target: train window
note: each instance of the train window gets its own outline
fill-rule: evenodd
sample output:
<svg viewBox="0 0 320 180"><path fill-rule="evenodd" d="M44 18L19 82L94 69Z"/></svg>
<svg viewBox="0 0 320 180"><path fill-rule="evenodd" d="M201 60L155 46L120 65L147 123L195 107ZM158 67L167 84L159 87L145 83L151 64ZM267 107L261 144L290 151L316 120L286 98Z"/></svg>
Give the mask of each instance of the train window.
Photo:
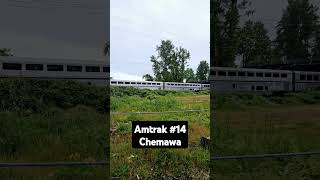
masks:
<svg viewBox="0 0 320 180"><path fill-rule="evenodd" d="M110 67L104 66L103 68L103 72L110 72Z"/></svg>
<svg viewBox="0 0 320 180"><path fill-rule="evenodd" d="M100 67L98 66L86 66L86 72L100 72Z"/></svg>
<svg viewBox="0 0 320 180"><path fill-rule="evenodd" d="M236 88L236 84L235 84L232 85L234 90Z"/></svg>
<svg viewBox="0 0 320 180"><path fill-rule="evenodd" d="M271 77L271 73L265 73L265 77Z"/></svg>
<svg viewBox="0 0 320 180"><path fill-rule="evenodd" d="M137 82L137 84L141 84L141 82Z"/></svg>
<svg viewBox="0 0 320 180"><path fill-rule="evenodd" d="M111 84L117 84L117 82L115 81L111 81Z"/></svg>
<svg viewBox="0 0 320 180"><path fill-rule="evenodd" d="M307 80L312 80L312 75L307 75Z"/></svg>
<svg viewBox="0 0 320 180"><path fill-rule="evenodd" d="M118 84L125 84L122 82L118 82Z"/></svg>
<svg viewBox="0 0 320 180"><path fill-rule="evenodd" d="M318 75L314 75L313 79L316 81L320 80L319 79L319 76Z"/></svg>
<svg viewBox="0 0 320 180"><path fill-rule="evenodd" d="M210 75L216 75L216 71L210 71Z"/></svg>
<svg viewBox="0 0 320 180"><path fill-rule="evenodd" d="M251 86L251 90L255 90L255 86Z"/></svg>
<svg viewBox="0 0 320 180"><path fill-rule="evenodd" d="M63 71L64 70L63 65L47 65L47 71Z"/></svg>
<svg viewBox="0 0 320 180"><path fill-rule="evenodd" d="M273 77L280 77L279 73L273 73Z"/></svg>
<svg viewBox="0 0 320 180"><path fill-rule="evenodd" d="M151 83L147 83L147 85L151 85Z"/></svg>
<svg viewBox="0 0 320 180"><path fill-rule="evenodd" d="M156 85L156 83L152 83L152 85Z"/></svg>
<svg viewBox="0 0 320 180"><path fill-rule="evenodd" d="M256 90L261 91L263 90L264 86L256 86Z"/></svg>
<svg viewBox="0 0 320 180"><path fill-rule="evenodd" d="M22 69L22 65L18 63L3 63L3 69L8 70L21 70Z"/></svg>
<svg viewBox="0 0 320 180"><path fill-rule="evenodd" d="M228 76L236 76L236 72L228 72Z"/></svg>
<svg viewBox="0 0 320 180"><path fill-rule="evenodd" d="M72 66L68 65L67 67L67 71L76 72L82 72L82 66Z"/></svg>
<svg viewBox="0 0 320 180"><path fill-rule="evenodd" d="M218 75L221 76L226 76L226 72L224 71L218 71Z"/></svg>
<svg viewBox="0 0 320 180"><path fill-rule="evenodd" d="M259 73L261 72L255 74L257 75L255 76L259 77L263 77L263 73Z"/></svg>
<svg viewBox="0 0 320 180"><path fill-rule="evenodd" d="M125 82L125 84L130 84L130 82Z"/></svg>
<svg viewBox="0 0 320 180"><path fill-rule="evenodd" d="M131 84L136 84L136 82L131 82Z"/></svg>
<svg viewBox="0 0 320 180"><path fill-rule="evenodd" d="M42 71L43 69L43 65L41 64L26 64L26 70L27 70Z"/></svg>
<svg viewBox="0 0 320 180"><path fill-rule="evenodd" d="M160 83L157 83L157 85L160 85Z"/></svg>
<svg viewBox="0 0 320 180"><path fill-rule="evenodd" d="M248 77L253 77L254 76L254 72L247 72Z"/></svg>
<svg viewBox="0 0 320 180"><path fill-rule="evenodd" d="M281 78L287 78L287 74L283 73L281 74Z"/></svg>
<svg viewBox="0 0 320 180"><path fill-rule="evenodd" d="M268 91L268 86L265 86L265 90Z"/></svg>
<svg viewBox="0 0 320 180"><path fill-rule="evenodd" d="M238 72L238 76L245 76L246 74L246 72Z"/></svg>
<svg viewBox="0 0 320 180"><path fill-rule="evenodd" d="M142 83L142 85L146 85L146 83Z"/></svg>
<svg viewBox="0 0 320 180"><path fill-rule="evenodd" d="M300 80L306 80L306 76L303 74L300 75Z"/></svg>

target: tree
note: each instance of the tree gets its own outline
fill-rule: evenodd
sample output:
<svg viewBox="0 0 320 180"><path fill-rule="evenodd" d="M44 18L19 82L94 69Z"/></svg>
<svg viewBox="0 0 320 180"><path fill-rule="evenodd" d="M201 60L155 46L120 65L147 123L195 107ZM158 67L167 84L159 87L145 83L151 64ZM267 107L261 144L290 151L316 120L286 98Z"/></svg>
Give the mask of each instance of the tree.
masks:
<svg viewBox="0 0 320 180"><path fill-rule="evenodd" d="M203 81L207 81L208 80L209 70L209 64L205 61L200 61L200 64L198 66L196 75L199 82Z"/></svg>
<svg viewBox="0 0 320 180"><path fill-rule="evenodd" d="M110 55L110 43L108 40L106 43L105 41L103 52L104 56L109 55Z"/></svg>
<svg viewBox="0 0 320 180"><path fill-rule="evenodd" d="M11 49L7 48L0 48L0 56L13 56L11 52Z"/></svg>
<svg viewBox="0 0 320 180"><path fill-rule="evenodd" d="M314 43L315 44L313 48L312 49L312 56L313 58L318 60L319 62L320 58L320 26L319 24L318 29L315 36Z"/></svg>
<svg viewBox="0 0 320 180"><path fill-rule="evenodd" d="M212 0L212 7L213 13L211 13L211 20L213 29L212 33L213 41L213 53L214 51L213 64L215 66L224 66L229 67L235 65L235 58L238 50L239 40L238 36L239 26L239 21L240 17L245 15L247 16L252 15L254 11L247 9L251 5L251 1L247 0L237 1L239 0ZM242 15L241 12L245 12Z"/></svg>
<svg viewBox="0 0 320 180"><path fill-rule="evenodd" d="M186 82L196 82L197 81L196 74L195 76L194 72L192 68L187 68L185 72L185 78Z"/></svg>
<svg viewBox="0 0 320 180"><path fill-rule="evenodd" d="M178 82L182 82L184 78L185 73L185 69L187 65L190 55L189 51L181 47L177 48L176 48L170 40L162 40L160 46L157 46L156 51L157 51L157 55L152 55L150 59L153 65L152 64L155 80L158 81Z"/></svg>
<svg viewBox="0 0 320 180"><path fill-rule="evenodd" d="M145 79L147 81L154 81L154 78L149 74L145 74L144 76L143 74L143 79Z"/></svg>
<svg viewBox="0 0 320 180"><path fill-rule="evenodd" d="M310 59L312 54L309 52L312 48L312 42L315 36L315 34L318 28L318 18L317 12L318 8L310 3L309 0L289 0L287 8L284 11L281 19L278 23L277 28L277 36L276 40L277 44L276 48L279 55L284 57L287 59L287 63L295 63L295 59L302 59L306 61Z"/></svg>
<svg viewBox="0 0 320 180"><path fill-rule="evenodd" d="M272 53L271 42L263 23L259 22L257 22L247 21L243 27L241 29L239 33L239 37L240 41L238 52L242 57L242 66L245 67L249 65L260 65L271 64Z"/></svg>

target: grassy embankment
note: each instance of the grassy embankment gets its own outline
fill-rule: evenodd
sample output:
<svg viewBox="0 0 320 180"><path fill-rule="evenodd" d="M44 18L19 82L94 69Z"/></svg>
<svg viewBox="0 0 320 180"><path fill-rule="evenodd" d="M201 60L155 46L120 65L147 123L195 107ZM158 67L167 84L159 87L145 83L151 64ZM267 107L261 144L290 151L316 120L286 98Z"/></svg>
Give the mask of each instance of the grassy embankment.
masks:
<svg viewBox="0 0 320 180"><path fill-rule="evenodd" d="M290 93L283 96L272 96L268 97L253 95L239 95L235 94L231 95L220 95L215 98L216 112L214 140L215 146L214 150L215 156L228 155L262 154L269 153L281 153L311 151L320 151L320 91L307 91L298 93ZM320 179L320 160L319 156L302 157L254 160L235 160L215 161L213 165L214 179L237 179L241 180L254 179L273 179L277 180L292 179Z"/></svg>
<svg viewBox="0 0 320 180"><path fill-rule="evenodd" d="M76 83L59 81L59 82L19 80L3 80L0 80L0 162L43 162L72 161L96 161L105 159L105 150L108 141L106 138L107 118L102 111L103 107L103 100L108 96L106 88L97 88ZM77 167L75 168L32 168L0 169L0 179L42 179L55 180L66 179L71 180L106 179L106 167Z"/></svg>
<svg viewBox="0 0 320 180"><path fill-rule="evenodd" d="M209 136L209 112L194 112L192 113L149 114L148 115L126 114L113 114L111 118L111 126L116 129L115 133L111 136L111 168L112 176L124 179L130 179L138 176L143 179L155 179L161 177L165 177L169 179L178 178L195 178L208 179L209 175L209 151L203 148L199 144L200 136ZM209 109L209 96L208 92L193 93L189 92L160 91L138 90L130 88L122 89L114 88L112 93L111 104L111 111L116 112L153 112L174 111L188 109ZM129 123L134 120L158 120L162 121L175 120L187 120L189 123L189 149L133 149L131 146L131 123Z"/></svg>
<svg viewBox="0 0 320 180"><path fill-rule="evenodd" d="M105 88L92 87L71 82L64 82L0 80L0 162L21 162L32 161L36 162L59 161L93 161L103 159L106 145L105 132L107 125L106 117L103 113L103 100L108 96ZM320 118L320 91L310 91L301 93L289 94L282 97L268 97L249 95L218 95L214 98L216 106L215 147L214 151L218 155L231 155L306 151L319 150ZM111 163L112 176L124 179L138 175L143 178L149 178L162 176L171 177L201 177L206 178L208 174L208 151L199 146L199 137L209 135L209 113L179 113L177 114L147 115L112 115L111 126L117 130L111 137ZM312 156L286 159L233 161L218 161L214 163L214 178L220 179L280 179L320 179L319 157ZM111 110L120 112L137 111L160 111L186 109L209 109L209 95L205 94L127 89L120 89L114 88L112 92ZM154 149L143 150L131 149L130 134L130 120L188 120L190 124L190 147L184 150ZM105 168L31 168L29 169L0 169L0 179L105 179Z"/></svg>

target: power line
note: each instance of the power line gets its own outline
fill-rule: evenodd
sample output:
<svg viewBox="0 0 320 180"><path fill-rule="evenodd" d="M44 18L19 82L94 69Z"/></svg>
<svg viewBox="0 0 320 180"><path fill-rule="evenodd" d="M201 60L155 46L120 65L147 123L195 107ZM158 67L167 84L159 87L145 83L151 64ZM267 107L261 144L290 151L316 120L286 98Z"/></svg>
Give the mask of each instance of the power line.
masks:
<svg viewBox="0 0 320 180"><path fill-rule="evenodd" d="M234 160L251 159L257 159L274 158L285 158L301 156L307 156L316 155L320 155L320 152L300 152L296 153L286 153L268 154L264 154L252 155L248 155L230 156L224 156L212 157L211 160Z"/></svg>

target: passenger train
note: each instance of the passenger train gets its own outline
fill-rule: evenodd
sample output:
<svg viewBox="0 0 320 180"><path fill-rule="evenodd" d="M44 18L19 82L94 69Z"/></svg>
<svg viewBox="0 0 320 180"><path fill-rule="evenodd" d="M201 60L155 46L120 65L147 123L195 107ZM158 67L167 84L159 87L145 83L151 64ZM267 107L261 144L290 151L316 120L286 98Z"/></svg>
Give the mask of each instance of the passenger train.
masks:
<svg viewBox="0 0 320 180"><path fill-rule="evenodd" d="M210 89L210 84L187 83L167 82L157 82L139 81L117 80L112 80L111 83L109 78L110 70L108 61L105 63L101 61L89 60L85 61L83 60L79 60L44 58L13 57L11 56L0 56L0 78L26 78L48 80L75 80L80 82L84 82L89 84L107 86L105 85L111 84L111 86L129 86L139 88L143 88L156 90L186 90L197 91L201 90Z"/></svg>
<svg viewBox="0 0 320 180"><path fill-rule="evenodd" d="M141 89L163 90L173 90L177 91L181 90L182 91L193 91L210 90L210 84L190 83L167 82L149 81L138 81L118 80L111 80L111 86L126 86L133 87Z"/></svg>
<svg viewBox="0 0 320 180"><path fill-rule="evenodd" d="M214 67L210 69L210 80L212 88L217 92L221 91L226 92L232 91L239 92L246 92L251 91L268 93L278 91L283 91L287 92L292 91L300 91L311 88L320 87L320 72L299 71L277 70L263 69L241 68L232 68L218 67Z"/></svg>
<svg viewBox="0 0 320 180"><path fill-rule="evenodd" d="M110 66L108 66L108 62L104 63L102 61L88 60L87 61L81 60L70 60L47 58L38 58L20 57L4 56L0 56L0 78L9 78L7 77L23 78L55 80L74 80L90 84L101 85L107 85L109 81Z"/></svg>
<svg viewBox="0 0 320 180"><path fill-rule="evenodd" d="M11 56L8 57L0 56L0 78L7 78L11 77L22 78L62 80L74 80L90 84L106 86L106 85L117 86L127 86L139 88L144 88L156 90L187 90L192 91L209 90L211 85L213 90L223 92L233 91L238 92L246 92L250 91L267 93L279 91L283 91L287 92L292 91L300 91L311 88L320 87L320 72L297 71L262 69L244 68L211 67L210 72L210 84L190 83L165 82L147 81L109 80L110 71L109 60L108 58L106 62L91 60L84 61L80 60L70 60L42 58L13 57Z"/></svg>

